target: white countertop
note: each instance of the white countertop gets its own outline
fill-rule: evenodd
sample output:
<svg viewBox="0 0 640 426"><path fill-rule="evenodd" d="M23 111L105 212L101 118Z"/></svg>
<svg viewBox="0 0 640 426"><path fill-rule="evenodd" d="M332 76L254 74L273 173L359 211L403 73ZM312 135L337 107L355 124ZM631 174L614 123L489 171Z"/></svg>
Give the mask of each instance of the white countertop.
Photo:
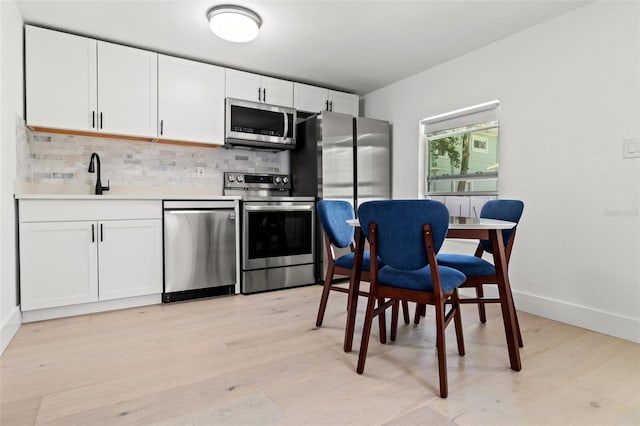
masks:
<svg viewBox="0 0 640 426"><path fill-rule="evenodd" d="M221 190L204 188L176 187L159 187L119 186L115 187L101 195L95 195L93 187L78 185L39 185L22 183L15 186L15 198L25 200L145 200L240 200L241 196L227 196L221 195Z"/></svg>
<svg viewBox="0 0 640 426"><path fill-rule="evenodd" d="M23 194L15 194L15 199L32 200L45 200L49 199L54 200L140 200L240 200L241 196L229 196L201 194L164 194L160 193L156 194L144 194L140 193L122 194L89 195L81 194Z"/></svg>

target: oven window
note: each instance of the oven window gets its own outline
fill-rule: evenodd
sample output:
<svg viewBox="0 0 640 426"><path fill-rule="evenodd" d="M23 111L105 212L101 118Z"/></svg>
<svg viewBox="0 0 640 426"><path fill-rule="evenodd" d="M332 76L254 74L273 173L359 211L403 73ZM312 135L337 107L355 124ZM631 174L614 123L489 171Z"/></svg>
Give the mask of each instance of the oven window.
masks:
<svg viewBox="0 0 640 426"><path fill-rule="evenodd" d="M286 256L312 253L312 218L313 212L309 211L253 211L248 213L248 255L249 259Z"/></svg>

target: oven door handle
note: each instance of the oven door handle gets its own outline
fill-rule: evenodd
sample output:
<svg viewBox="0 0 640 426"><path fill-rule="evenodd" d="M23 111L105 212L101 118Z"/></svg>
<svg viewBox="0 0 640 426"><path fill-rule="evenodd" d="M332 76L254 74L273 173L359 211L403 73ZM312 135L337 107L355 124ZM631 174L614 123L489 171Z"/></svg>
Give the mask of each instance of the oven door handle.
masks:
<svg viewBox="0 0 640 426"><path fill-rule="evenodd" d="M245 204L243 207L244 210L249 211L309 211L314 211L314 205L290 206L271 206L253 205L249 205Z"/></svg>

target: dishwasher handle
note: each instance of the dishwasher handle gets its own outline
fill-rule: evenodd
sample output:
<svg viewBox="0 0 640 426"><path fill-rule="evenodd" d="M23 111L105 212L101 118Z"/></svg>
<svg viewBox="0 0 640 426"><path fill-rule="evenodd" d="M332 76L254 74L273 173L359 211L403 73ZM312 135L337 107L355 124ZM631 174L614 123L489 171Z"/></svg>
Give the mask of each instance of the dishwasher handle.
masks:
<svg viewBox="0 0 640 426"><path fill-rule="evenodd" d="M169 209L165 209L165 214L180 215L199 214L209 212L229 210L231 209L198 209L200 210L177 209L173 210ZM236 215L234 210L231 210L229 213L228 219L232 221L236 221Z"/></svg>

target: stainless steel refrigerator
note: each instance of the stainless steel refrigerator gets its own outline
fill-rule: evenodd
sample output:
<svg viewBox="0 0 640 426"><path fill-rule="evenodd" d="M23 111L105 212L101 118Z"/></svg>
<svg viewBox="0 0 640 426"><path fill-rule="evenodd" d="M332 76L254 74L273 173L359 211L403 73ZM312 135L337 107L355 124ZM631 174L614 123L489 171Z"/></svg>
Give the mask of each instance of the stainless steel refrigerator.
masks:
<svg viewBox="0 0 640 426"><path fill-rule="evenodd" d="M390 124L386 121L372 119L331 112L323 112L298 123L296 148L291 152L291 162L292 196L312 196L318 199L336 199L349 201L356 208L365 201L391 198L391 167ZM322 255L325 251L319 221L318 222L316 251L319 255L316 273L318 280L323 279Z"/></svg>
<svg viewBox="0 0 640 426"><path fill-rule="evenodd" d="M323 112L298 123L296 148L291 153L292 196L313 196L319 199L340 199L349 201L356 209L362 202L378 199L387 199L391 197L390 127L389 122L331 112Z"/></svg>

